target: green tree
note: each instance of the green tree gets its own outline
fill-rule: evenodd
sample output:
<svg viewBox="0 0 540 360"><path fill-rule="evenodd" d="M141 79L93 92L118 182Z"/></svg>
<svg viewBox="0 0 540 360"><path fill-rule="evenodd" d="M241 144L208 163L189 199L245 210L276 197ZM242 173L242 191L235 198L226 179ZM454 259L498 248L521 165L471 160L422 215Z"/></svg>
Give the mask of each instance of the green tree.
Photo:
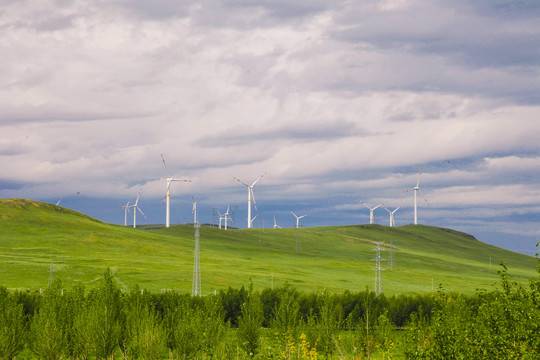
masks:
<svg viewBox="0 0 540 360"><path fill-rule="evenodd" d="M83 358L94 356L98 359L105 359L110 357L119 345L121 330L124 324L122 309L121 292L116 283L110 269L107 269L104 275L103 282L99 287L88 294L84 306L84 310L77 314L74 323L74 341L80 345L76 352Z"/></svg>
<svg viewBox="0 0 540 360"><path fill-rule="evenodd" d="M248 356L253 356L257 353L259 345L261 328L263 320L263 310L259 295L253 292L253 286L251 283L249 289L245 302L241 305L241 313L238 324L238 329L237 333L240 344Z"/></svg>
<svg viewBox="0 0 540 360"><path fill-rule="evenodd" d="M22 304L17 303L13 295L10 294L5 287L0 286L0 359L13 359L23 349L25 336L25 317Z"/></svg>
<svg viewBox="0 0 540 360"><path fill-rule="evenodd" d="M125 327L121 346L122 353L125 359L161 359L166 357L167 349L167 340L165 331L155 310L154 305L149 296L142 294L139 288L135 287L125 299L124 308Z"/></svg>
<svg viewBox="0 0 540 360"><path fill-rule="evenodd" d="M69 353L68 338L70 329L69 326L69 318L67 315L67 304L64 297L61 282L56 278L49 288L44 292L30 326L30 333L29 344L32 351L41 359L64 359Z"/></svg>

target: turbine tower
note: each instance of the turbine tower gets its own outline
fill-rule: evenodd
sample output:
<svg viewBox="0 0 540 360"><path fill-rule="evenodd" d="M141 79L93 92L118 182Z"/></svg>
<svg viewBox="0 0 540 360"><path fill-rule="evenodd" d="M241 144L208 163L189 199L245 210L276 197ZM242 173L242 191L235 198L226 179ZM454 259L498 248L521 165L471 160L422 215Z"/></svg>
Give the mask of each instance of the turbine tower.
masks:
<svg viewBox="0 0 540 360"><path fill-rule="evenodd" d="M172 177L170 177L163 154L161 154L164 166L166 170L167 176L166 180L167 184L166 203L166 227L169 228L170 226L170 190L171 182L176 181L187 182L191 182L191 180L183 179L176 179Z"/></svg>
<svg viewBox="0 0 540 360"><path fill-rule="evenodd" d="M383 206L384 209L389 213L390 217L390 221L389 226L395 226L394 216L395 212L401 208L402 207L400 204L400 206L395 209L396 210L391 211Z"/></svg>
<svg viewBox="0 0 540 360"><path fill-rule="evenodd" d="M129 208L133 208L134 213L133 224L133 228L136 228L136 216L137 210L146 218L145 214L142 211L138 206L139 196L140 198L140 191L137 197L136 201L134 205L129 206Z"/></svg>
<svg viewBox="0 0 540 360"><path fill-rule="evenodd" d="M420 188L419 189L420 176L422 172L421 168L420 171L418 175L417 183L415 187L411 189L405 190L405 192L414 191L414 225L416 225L418 224L417 217L417 193Z"/></svg>
<svg viewBox="0 0 540 360"><path fill-rule="evenodd" d="M299 220L302 218L308 216L306 215L298 216L293 212L291 210L291 213L295 216L296 220L296 228L299 228Z"/></svg>
<svg viewBox="0 0 540 360"><path fill-rule="evenodd" d="M127 216L128 212L131 212L129 211L130 205L129 207L130 200L128 200L127 204L124 206L121 207L124 209L125 213L125 224L123 225L127 226Z"/></svg>
<svg viewBox="0 0 540 360"><path fill-rule="evenodd" d="M192 212L194 216L194 227L197 227L198 222L197 221L197 202L193 200L193 205Z"/></svg>
<svg viewBox="0 0 540 360"><path fill-rule="evenodd" d="M370 224L374 224L374 210L383 205L383 203L380 204L372 208L368 205L362 201L361 202L364 206L370 210Z"/></svg>
<svg viewBox="0 0 540 360"><path fill-rule="evenodd" d="M266 172L263 174L255 181L250 185L246 183L235 177L233 178L236 180L247 187L248 189L248 209L247 224L248 228L252 228L251 211L251 199L253 196L253 199L256 212L257 210L254 194L253 191L253 187L263 178L266 173Z"/></svg>

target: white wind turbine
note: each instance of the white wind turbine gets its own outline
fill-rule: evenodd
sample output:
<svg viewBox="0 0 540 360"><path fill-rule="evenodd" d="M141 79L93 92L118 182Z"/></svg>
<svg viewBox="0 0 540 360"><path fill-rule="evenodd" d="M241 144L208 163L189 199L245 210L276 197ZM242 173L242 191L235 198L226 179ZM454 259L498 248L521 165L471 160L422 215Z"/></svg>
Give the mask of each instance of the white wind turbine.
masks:
<svg viewBox="0 0 540 360"><path fill-rule="evenodd" d="M420 169L418 176L417 183L415 187L411 189L405 190L405 192L414 191L414 225L416 225L418 224L417 217L417 192L418 192L420 188L419 189L420 176L422 172L422 169Z"/></svg>
<svg viewBox="0 0 540 360"><path fill-rule="evenodd" d="M146 218L145 214L142 211L138 206L139 196L140 198L140 191L137 197L136 201L134 205L128 206L131 208L133 208L134 214L133 223L133 227L136 228L136 216L137 210Z"/></svg>
<svg viewBox="0 0 540 360"><path fill-rule="evenodd" d="M128 200L127 204L124 206L121 207L125 210L125 224L123 225L127 226L127 215L129 211L130 205L129 207L130 200Z"/></svg>
<svg viewBox="0 0 540 360"><path fill-rule="evenodd" d="M194 226L195 227L197 227L197 202L193 200L193 205L192 212L194 216L194 222L193 220Z"/></svg>
<svg viewBox="0 0 540 360"><path fill-rule="evenodd" d="M274 215L274 228L281 228L281 226L277 225L275 214Z"/></svg>
<svg viewBox="0 0 540 360"><path fill-rule="evenodd" d="M163 154L161 154L161 155L167 174L166 182L167 182L166 204L166 228L170 227L170 188L171 182L176 181L187 182L191 182L191 180L181 179L176 179L172 177L170 177Z"/></svg>
<svg viewBox="0 0 540 360"><path fill-rule="evenodd" d="M389 226L395 226L394 216L395 212L401 208L402 207L400 204L400 206L395 209L396 210L391 211L383 206L384 209L389 213L390 217L390 221Z"/></svg>
<svg viewBox="0 0 540 360"><path fill-rule="evenodd" d="M299 228L299 220L302 218L308 216L306 215L298 216L293 212L291 210L291 213L295 216L296 220L296 228Z"/></svg>
<svg viewBox="0 0 540 360"><path fill-rule="evenodd" d="M370 224L374 224L374 210L383 205L383 203L380 204L372 208L368 205L362 201L361 202L362 204L370 210Z"/></svg>
<svg viewBox="0 0 540 360"><path fill-rule="evenodd" d="M228 219L229 221L230 219L232 224L232 219L229 215L230 205L230 203L227 208L227 211L223 214L220 213L218 208L219 221L219 225L218 228L221 229L221 221L224 220L224 228L226 231L228 227Z"/></svg>
<svg viewBox="0 0 540 360"><path fill-rule="evenodd" d="M263 174L255 181L250 185L246 183L235 177L233 178L244 185L248 188L248 212L247 223L248 228L252 228L251 209L251 198L253 197L254 204L255 206L255 210L257 211L255 199L253 191L253 187L261 180L266 173L266 172Z"/></svg>

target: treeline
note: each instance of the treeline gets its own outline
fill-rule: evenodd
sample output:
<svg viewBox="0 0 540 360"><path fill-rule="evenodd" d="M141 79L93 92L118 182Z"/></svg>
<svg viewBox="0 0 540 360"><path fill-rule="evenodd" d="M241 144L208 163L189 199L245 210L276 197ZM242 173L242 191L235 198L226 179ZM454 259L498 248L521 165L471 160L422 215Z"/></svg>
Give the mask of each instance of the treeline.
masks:
<svg viewBox="0 0 540 360"><path fill-rule="evenodd" d="M300 292L289 286L255 292L251 287L238 289L229 288L214 295L195 297L176 292L150 293L136 287L126 293L122 292L109 269L105 272L102 283L96 288L87 291L81 286L63 290L61 282L56 279L44 293L10 292L0 286L0 358L79 359L107 359L115 356L127 359L222 359L255 358L263 359L372 358L449 359L538 359L540 354L540 282L535 278L527 288L512 280L503 265L499 288L470 295L443 292L421 295L403 295L388 297L368 291L336 294L324 292Z"/></svg>

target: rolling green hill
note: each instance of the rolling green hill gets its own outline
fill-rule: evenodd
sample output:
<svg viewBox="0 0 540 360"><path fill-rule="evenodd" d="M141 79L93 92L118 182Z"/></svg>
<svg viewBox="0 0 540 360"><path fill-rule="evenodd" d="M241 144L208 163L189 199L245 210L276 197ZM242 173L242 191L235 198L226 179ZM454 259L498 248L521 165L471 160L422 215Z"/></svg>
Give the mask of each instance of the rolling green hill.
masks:
<svg viewBox="0 0 540 360"><path fill-rule="evenodd" d="M536 259L479 242L470 235L452 230L420 225L411 225L393 228L379 225L359 225L351 226L301 228L301 252L296 251L296 229L248 229L222 230L210 227L200 228L200 259L203 294L228 287L240 287L252 280L256 288L279 286L287 282L301 290L361 291L368 287L373 290L374 274L375 241L383 241L385 249L389 250L391 240L394 244L393 259L394 268L390 270L387 260L383 274L383 287L386 294L433 291L441 285L448 291L472 292L479 288L489 288L498 281L499 262L504 259L508 264L509 272L522 281L535 276ZM0 284L10 288L38 289L47 287L51 267L54 263L54 276L60 278L67 287L79 282L90 288L99 279L107 267L111 268L120 284L127 289L137 284L151 290L170 289L191 292L194 250L194 228L185 224L168 228L146 230L103 223L87 216L55 205L22 199L0 199ZM389 258L391 251L384 251L383 258Z"/></svg>

